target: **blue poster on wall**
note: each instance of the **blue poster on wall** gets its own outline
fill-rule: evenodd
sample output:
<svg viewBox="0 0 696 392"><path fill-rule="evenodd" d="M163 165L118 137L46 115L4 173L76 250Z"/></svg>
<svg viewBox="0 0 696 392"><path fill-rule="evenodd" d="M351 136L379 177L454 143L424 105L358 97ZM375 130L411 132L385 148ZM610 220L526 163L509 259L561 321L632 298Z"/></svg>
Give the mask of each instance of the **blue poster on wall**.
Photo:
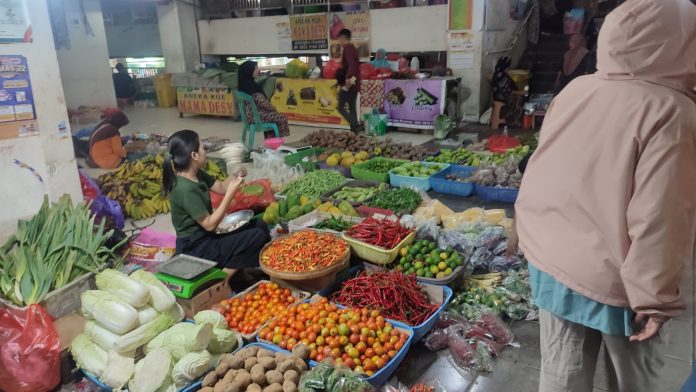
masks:
<svg viewBox="0 0 696 392"><path fill-rule="evenodd" d="M20 137L33 136L38 134L38 128L27 61L24 56L16 55L5 55L0 57L0 139L6 139Z"/></svg>

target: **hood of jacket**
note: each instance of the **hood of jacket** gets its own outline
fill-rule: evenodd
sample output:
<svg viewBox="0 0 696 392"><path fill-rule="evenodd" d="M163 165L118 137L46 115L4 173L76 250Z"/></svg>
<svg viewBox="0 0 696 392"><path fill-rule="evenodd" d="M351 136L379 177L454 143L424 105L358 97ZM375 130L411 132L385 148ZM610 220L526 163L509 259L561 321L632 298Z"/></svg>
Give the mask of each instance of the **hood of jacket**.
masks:
<svg viewBox="0 0 696 392"><path fill-rule="evenodd" d="M605 79L624 80L640 80L672 88L683 92L696 102L696 6L689 0L631 0L624 3L606 17L598 38L597 59L598 76Z"/></svg>

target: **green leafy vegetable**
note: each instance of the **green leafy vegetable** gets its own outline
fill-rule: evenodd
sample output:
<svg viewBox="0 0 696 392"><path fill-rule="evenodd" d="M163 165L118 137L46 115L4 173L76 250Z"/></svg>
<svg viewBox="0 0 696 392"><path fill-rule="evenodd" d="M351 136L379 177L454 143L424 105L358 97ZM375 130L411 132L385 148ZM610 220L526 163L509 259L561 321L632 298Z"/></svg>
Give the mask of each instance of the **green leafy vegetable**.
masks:
<svg viewBox="0 0 696 392"><path fill-rule="evenodd" d="M420 204L422 200L419 193L409 188L401 188L399 189L388 189L380 192L371 200L367 202L368 206L377 208L388 209L397 214L409 213L416 209Z"/></svg>

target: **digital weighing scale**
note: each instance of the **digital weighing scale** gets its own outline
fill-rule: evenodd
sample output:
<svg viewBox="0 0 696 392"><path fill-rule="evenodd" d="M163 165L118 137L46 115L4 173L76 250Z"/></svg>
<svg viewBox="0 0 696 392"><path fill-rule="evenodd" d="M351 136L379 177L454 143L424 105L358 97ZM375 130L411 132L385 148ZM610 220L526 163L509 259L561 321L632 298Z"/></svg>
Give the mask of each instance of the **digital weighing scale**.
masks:
<svg viewBox="0 0 696 392"><path fill-rule="evenodd" d="M173 257L159 267L155 276L167 286L175 296L185 299L189 299L195 294L197 290L210 286L226 278L227 274L216 266L215 262L187 255L181 254Z"/></svg>

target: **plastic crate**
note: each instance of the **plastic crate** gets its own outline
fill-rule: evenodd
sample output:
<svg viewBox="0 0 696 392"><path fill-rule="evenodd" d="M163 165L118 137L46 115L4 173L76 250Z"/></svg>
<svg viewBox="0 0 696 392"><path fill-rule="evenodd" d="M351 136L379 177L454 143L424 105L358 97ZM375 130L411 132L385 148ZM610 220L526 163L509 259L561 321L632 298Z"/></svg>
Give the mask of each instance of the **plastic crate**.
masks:
<svg viewBox="0 0 696 392"><path fill-rule="evenodd" d="M402 188L415 188L423 191L427 191L431 189L430 178L433 176L424 178L418 177L412 177L397 175L391 170L389 173L390 183L392 186ZM424 162L420 162L424 166L444 165L446 167L440 171L432 175L435 175L441 172L447 168L449 164L436 163Z"/></svg>
<svg viewBox="0 0 696 392"><path fill-rule="evenodd" d="M300 164L302 168L306 171L311 171L316 170L318 166L318 162L310 158L320 155L326 150L322 148L308 148L285 156L284 161L286 165L290 166L294 166Z"/></svg>
<svg viewBox="0 0 696 392"><path fill-rule="evenodd" d="M352 178L351 172L351 168L349 168L338 165L333 166L329 165L325 162L318 162L318 167L321 169L328 170L332 170L340 172L344 177L348 178Z"/></svg>
<svg viewBox="0 0 696 392"><path fill-rule="evenodd" d="M439 193L467 197L473 195L475 191L475 183L453 181L446 178L447 174L453 174L462 177L467 178L471 176L475 170L475 168L467 166L450 165L448 168L434 175L430 179L430 183L434 191Z"/></svg>
<svg viewBox="0 0 696 392"><path fill-rule="evenodd" d="M416 235L415 231L408 235L396 246L392 249L386 249L372 245L345 235L343 237L346 242L348 242L352 250L353 254L371 263L382 265L388 264L394 261L398 255L399 251L403 246L410 245L414 240Z"/></svg>
<svg viewBox="0 0 696 392"><path fill-rule="evenodd" d="M351 176L357 180L379 181L377 182L389 183L390 178L388 173L378 173L370 171L366 169L368 162L375 161L388 161L405 163L409 161L405 160L397 159L393 159L378 157L376 157L362 163L356 164L351 167Z"/></svg>
<svg viewBox="0 0 696 392"><path fill-rule="evenodd" d="M503 188L483 186L477 184L475 188L476 189L476 193L482 200L489 201L501 202L506 203L515 203L519 192L519 190L515 188Z"/></svg>

